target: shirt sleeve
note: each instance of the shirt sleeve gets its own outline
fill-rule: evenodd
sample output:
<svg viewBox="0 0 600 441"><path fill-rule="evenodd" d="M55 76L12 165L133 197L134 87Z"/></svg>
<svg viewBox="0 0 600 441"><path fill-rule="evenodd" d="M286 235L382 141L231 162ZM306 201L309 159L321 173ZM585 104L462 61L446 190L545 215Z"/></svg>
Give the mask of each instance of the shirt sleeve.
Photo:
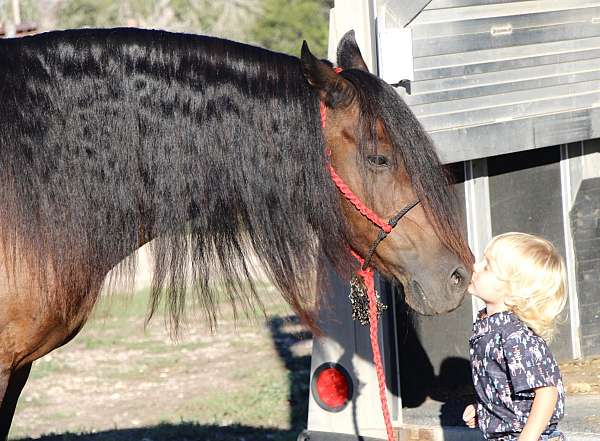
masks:
<svg viewBox="0 0 600 441"><path fill-rule="evenodd" d="M560 380L560 374L558 366L545 341L538 336L524 330L519 329L507 335L504 339L503 350L507 365L508 377L510 380L515 393L527 391L535 388L549 386L557 386Z"/></svg>

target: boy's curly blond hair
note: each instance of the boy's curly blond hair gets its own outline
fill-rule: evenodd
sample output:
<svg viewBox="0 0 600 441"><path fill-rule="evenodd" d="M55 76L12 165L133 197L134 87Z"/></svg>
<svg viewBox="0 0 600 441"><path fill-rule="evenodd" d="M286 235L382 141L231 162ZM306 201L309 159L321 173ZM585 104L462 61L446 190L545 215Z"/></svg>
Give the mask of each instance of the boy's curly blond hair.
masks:
<svg viewBox="0 0 600 441"><path fill-rule="evenodd" d="M553 245L547 240L530 234L515 232L510 232L494 237L486 247L486 254L495 261L499 279L507 283L507 291L505 303L514 314L538 335L550 342L554 336L556 319L564 308L567 299L566 284L566 273L564 261Z"/></svg>

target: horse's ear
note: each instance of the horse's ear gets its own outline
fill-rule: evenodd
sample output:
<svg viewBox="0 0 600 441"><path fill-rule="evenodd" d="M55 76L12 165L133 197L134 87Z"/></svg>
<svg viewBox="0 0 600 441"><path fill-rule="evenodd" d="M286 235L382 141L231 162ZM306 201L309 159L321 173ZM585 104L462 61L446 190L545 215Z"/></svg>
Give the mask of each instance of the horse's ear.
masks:
<svg viewBox="0 0 600 441"><path fill-rule="evenodd" d="M304 75L309 84L317 91L322 101L329 107L333 108L346 105L350 103L354 96L353 88L349 82L336 73L330 64L316 58L310 51L305 40L302 45L301 56L301 63Z"/></svg>
<svg viewBox="0 0 600 441"><path fill-rule="evenodd" d="M359 69L368 72L368 68L362 56L355 39L355 34L353 30L350 30L343 36L338 45L337 52L337 62L338 66L344 69Z"/></svg>

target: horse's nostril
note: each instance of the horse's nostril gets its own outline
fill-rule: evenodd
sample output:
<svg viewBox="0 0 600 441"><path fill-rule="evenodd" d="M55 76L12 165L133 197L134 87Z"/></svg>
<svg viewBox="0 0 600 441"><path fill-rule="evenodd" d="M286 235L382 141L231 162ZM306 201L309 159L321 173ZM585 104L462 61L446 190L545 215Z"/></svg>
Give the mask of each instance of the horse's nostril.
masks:
<svg viewBox="0 0 600 441"><path fill-rule="evenodd" d="M462 281L463 281L463 277L458 270L456 270L452 273L451 277L450 282L454 287L461 285Z"/></svg>
<svg viewBox="0 0 600 441"><path fill-rule="evenodd" d="M419 283L415 280L413 280L411 284L413 292L417 295L423 298L425 298L425 294L423 289Z"/></svg>
<svg viewBox="0 0 600 441"><path fill-rule="evenodd" d="M467 276L465 272L462 268L459 267L454 270L450 276L450 288L453 289L462 289L465 284L466 279L467 281Z"/></svg>

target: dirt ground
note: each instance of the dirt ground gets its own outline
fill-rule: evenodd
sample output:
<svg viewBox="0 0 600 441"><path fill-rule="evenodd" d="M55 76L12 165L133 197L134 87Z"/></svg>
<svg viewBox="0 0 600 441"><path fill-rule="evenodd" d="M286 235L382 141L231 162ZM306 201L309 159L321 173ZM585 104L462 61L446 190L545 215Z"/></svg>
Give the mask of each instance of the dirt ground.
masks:
<svg viewBox="0 0 600 441"><path fill-rule="evenodd" d="M192 320L179 341L173 341L159 317L143 330L147 297L137 295L126 308L118 305L101 306L83 331L73 342L36 362L30 379L21 397L10 438L25 440L42 436L45 441L73 440L82 441L136 440L145 441L161 440L264 441L293 441L306 423L310 359L312 341L309 334L296 323L278 295L269 304L269 317L258 315L252 320L241 318L236 324L229 309L223 311L218 332L212 334L199 322ZM600 357L560 364L568 394L600 394Z"/></svg>
<svg viewBox="0 0 600 441"><path fill-rule="evenodd" d="M600 357L592 357L585 359L562 363L560 365L561 370L565 384L566 389L568 394L600 394Z"/></svg>
<svg viewBox="0 0 600 441"><path fill-rule="evenodd" d="M104 441L123 440L166 440L257 441L294 441L306 420L306 391L301 388L308 383L311 343L278 295L269 303L269 317L258 314L249 320L242 317L236 322L230 308L224 308L217 332L211 333L201 320L191 320L178 341L173 341L163 321L157 316L144 331L147 296L136 296L125 309L122 305L102 306L74 341L34 363L32 373L19 402L9 439L30 439L42 436L45 441L68 439Z"/></svg>

